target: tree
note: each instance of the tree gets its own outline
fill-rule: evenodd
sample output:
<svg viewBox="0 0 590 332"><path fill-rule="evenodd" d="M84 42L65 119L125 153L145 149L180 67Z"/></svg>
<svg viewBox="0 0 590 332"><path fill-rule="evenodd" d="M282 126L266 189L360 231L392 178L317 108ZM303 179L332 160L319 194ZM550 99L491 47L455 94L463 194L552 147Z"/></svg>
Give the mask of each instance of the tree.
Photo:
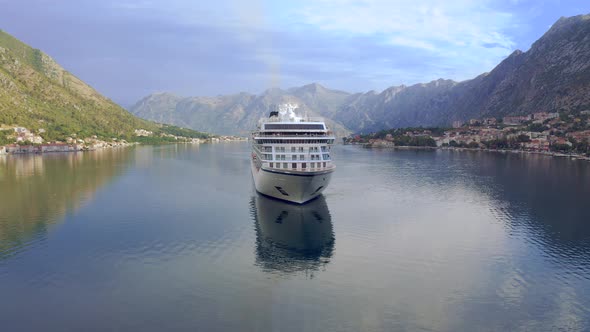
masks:
<svg viewBox="0 0 590 332"><path fill-rule="evenodd" d="M528 131L537 132L542 132L549 129L550 128L542 124L536 123L532 123L527 127Z"/></svg>
<svg viewBox="0 0 590 332"><path fill-rule="evenodd" d="M11 144L12 144L16 141L15 140L12 136L13 135L13 131L11 130L0 130L0 146Z"/></svg>
<svg viewBox="0 0 590 332"><path fill-rule="evenodd" d="M524 134L520 134L522 135L518 135L517 140L518 142L523 143L529 142L531 141L529 136Z"/></svg>
<svg viewBox="0 0 590 332"><path fill-rule="evenodd" d="M566 144L554 144L550 146L550 150L552 151L559 152L569 152L572 150L572 146L570 146Z"/></svg>
<svg viewBox="0 0 590 332"><path fill-rule="evenodd" d="M466 146L469 148L479 148L479 144L477 142L473 141L471 142Z"/></svg>

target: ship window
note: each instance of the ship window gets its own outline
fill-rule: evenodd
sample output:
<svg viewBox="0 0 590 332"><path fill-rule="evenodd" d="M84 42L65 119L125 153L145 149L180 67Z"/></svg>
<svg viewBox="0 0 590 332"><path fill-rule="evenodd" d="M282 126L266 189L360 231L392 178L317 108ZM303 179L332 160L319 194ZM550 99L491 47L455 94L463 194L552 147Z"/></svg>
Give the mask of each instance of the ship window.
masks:
<svg viewBox="0 0 590 332"><path fill-rule="evenodd" d="M326 162L323 162L323 166L325 169L326 165Z"/></svg>
<svg viewBox="0 0 590 332"><path fill-rule="evenodd" d="M274 163L271 162L270 165L271 168L274 168Z"/></svg>
<svg viewBox="0 0 590 332"><path fill-rule="evenodd" d="M291 152L296 152L296 148L295 147L291 147Z"/></svg>
<svg viewBox="0 0 590 332"><path fill-rule="evenodd" d="M311 164L311 168L315 168L315 164L313 161Z"/></svg>
<svg viewBox="0 0 590 332"><path fill-rule="evenodd" d="M297 163L292 163L292 168L295 169L297 168Z"/></svg>
<svg viewBox="0 0 590 332"><path fill-rule="evenodd" d="M306 165L307 167L306 163L302 163L302 168L305 169L306 169Z"/></svg>
<svg viewBox="0 0 590 332"><path fill-rule="evenodd" d="M288 163L283 163L283 168L286 169L288 168Z"/></svg>
<svg viewBox="0 0 590 332"><path fill-rule="evenodd" d="M299 147L299 152L303 152L304 150L304 148L303 147Z"/></svg>
<svg viewBox="0 0 590 332"><path fill-rule="evenodd" d="M322 124L265 124L265 130L279 129L288 130L324 130L324 125Z"/></svg>
<svg viewBox="0 0 590 332"><path fill-rule="evenodd" d="M304 155L300 155L299 158L299 160L305 160L305 156Z"/></svg>
<svg viewBox="0 0 590 332"><path fill-rule="evenodd" d="M292 160L297 160L297 156L296 155L292 155L292 159L291 157Z"/></svg>

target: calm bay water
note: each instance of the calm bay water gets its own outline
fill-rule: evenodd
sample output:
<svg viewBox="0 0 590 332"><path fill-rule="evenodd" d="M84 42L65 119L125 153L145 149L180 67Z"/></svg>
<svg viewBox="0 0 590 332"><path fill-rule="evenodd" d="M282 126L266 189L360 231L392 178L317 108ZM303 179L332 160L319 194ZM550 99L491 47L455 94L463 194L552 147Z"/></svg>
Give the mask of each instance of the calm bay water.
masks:
<svg viewBox="0 0 590 332"><path fill-rule="evenodd" d="M351 146L337 146L334 155L338 168L324 196L302 207L271 200L255 193L249 171L249 145L236 143L215 145L145 147L74 154L0 157L0 331L102 331L107 330L174 331L327 331L425 330L430 331L501 331L590 330L590 163L538 156L471 152L369 150Z"/></svg>

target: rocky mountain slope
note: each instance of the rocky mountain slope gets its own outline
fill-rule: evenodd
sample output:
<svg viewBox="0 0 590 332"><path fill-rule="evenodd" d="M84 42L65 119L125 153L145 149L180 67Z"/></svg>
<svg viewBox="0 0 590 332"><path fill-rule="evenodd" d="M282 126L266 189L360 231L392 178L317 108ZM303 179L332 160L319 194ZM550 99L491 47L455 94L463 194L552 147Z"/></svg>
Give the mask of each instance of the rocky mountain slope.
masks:
<svg viewBox="0 0 590 332"><path fill-rule="evenodd" d="M0 30L0 126L22 126L33 130L44 129L45 133L40 134L47 140L61 139L75 134L79 137L88 137L94 135L106 138L119 137L129 138L136 129L144 129L156 132L168 127L138 118L105 97L57 64L52 58L39 50L32 48L6 33Z"/></svg>
<svg viewBox="0 0 590 332"><path fill-rule="evenodd" d="M340 132L368 132L386 128L416 126L439 126L450 125L453 121L473 118L496 117L545 111L568 110L572 111L590 109L590 14L560 19L526 52L516 50L489 73L485 73L473 79L461 82L440 79L426 84L391 87L380 93L372 92L352 94L328 89L317 84L286 90L272 89L260 95L241 94L229 96L181 98L167 94L155 94L145 98L132 107L131 112L143 118L159 121L166 121L196 129L222 133L243 133L251 130L259 117L266 115L268 105L284 100L300 104L303 111L328 118Z"/></svg>

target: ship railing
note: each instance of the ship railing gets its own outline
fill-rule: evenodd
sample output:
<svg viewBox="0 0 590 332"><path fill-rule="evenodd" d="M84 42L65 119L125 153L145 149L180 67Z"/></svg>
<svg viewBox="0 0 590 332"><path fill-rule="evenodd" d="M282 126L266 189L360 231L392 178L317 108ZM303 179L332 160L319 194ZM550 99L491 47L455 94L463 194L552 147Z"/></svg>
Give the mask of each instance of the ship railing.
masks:
<svg viewBox="0 0 590 332"><path fill-rule="evenodd" d="M255 137L333 137L332 133L316 133L318 134L313 133L303 134L291 132L273 133L269 133L259 132L252 136Z"/></svg>
<svg viewBox="0 0 590 332"><path fill-rule="evenodd" d="M295 120L288 119L272 116L274 117L264 118L260 119L259 123L278 122L324 122L324 118L320 117L302 117Z"/></svg>

